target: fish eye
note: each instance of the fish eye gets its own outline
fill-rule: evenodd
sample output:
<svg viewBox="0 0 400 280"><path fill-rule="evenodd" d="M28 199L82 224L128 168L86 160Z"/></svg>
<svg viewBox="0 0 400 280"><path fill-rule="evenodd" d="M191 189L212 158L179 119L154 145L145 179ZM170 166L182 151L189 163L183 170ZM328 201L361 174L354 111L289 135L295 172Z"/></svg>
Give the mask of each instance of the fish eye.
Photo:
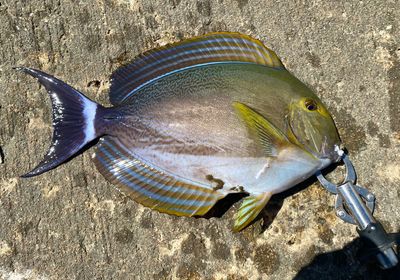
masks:
<svg viewBox="0 0 400 280"><path fill-rule="evenodd" d="M318 109L317 103L313 100L309 99L307 100L306 100L304 104L307 110L312 111L314 111Z"/></svg>

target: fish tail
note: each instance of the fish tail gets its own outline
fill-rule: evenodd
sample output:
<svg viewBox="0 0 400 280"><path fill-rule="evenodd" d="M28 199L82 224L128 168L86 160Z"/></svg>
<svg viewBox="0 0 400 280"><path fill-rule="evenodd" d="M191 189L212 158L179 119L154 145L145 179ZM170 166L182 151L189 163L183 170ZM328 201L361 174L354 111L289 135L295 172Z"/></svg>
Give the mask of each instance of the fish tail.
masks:
<svg viewBox="0 0 400 280"><path fill-rule="evenodd" d="M78 153L83 147L96 138L100 136L96 131L95 126L96 112L105 108L89 99L81 93L60 80L41 71L24 67L19 67L15 69L35 77L45 87L49 94L52 102L53 132L53 136L51 145L43 160L31 171L20 177L31 177L39 175L56 167Z"/></svg>

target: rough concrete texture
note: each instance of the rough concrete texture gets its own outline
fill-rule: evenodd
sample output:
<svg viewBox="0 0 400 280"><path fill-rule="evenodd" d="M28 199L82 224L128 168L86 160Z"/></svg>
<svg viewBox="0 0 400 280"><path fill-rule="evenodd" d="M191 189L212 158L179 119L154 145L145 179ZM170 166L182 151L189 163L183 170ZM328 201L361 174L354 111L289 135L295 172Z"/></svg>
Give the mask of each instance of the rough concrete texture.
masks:
<svg viewBox="0 0 400 280"><path fill-rule="evenodd" d="M267 228L261 232L261 219L242 233L231 232L232 218L239 205L232 206L222 218L199 219L174 217L149 210L122 196L98 173L90 159L90 150L45 175L30 179L21 179L17 177L34 167L48 148L51 136L50 104L46 92L35 80L12 70L12 66L31 66L53 74L87 94L91 98L103 104L108 104L109 75L122 64L127 62L143 51L170 42L212 31L239 31L259 38L278 53L289 70L318 93L330 109L359 174L360 183L377 195L376 215L389 231L398 231L400 226L400 55L400 1L256 1L248 0L188 1L180 0L158 1L100 0L95 1L23 0L0 0L0 143L4 161L0 166L0 279L233 279L370 279L395 278L396 271L383 272L373 265L359 264L355 256L359 245L355 228L337 219L334 213L334 199L315 181L308 182L301 188L275 199L266 210Z"/></svg>

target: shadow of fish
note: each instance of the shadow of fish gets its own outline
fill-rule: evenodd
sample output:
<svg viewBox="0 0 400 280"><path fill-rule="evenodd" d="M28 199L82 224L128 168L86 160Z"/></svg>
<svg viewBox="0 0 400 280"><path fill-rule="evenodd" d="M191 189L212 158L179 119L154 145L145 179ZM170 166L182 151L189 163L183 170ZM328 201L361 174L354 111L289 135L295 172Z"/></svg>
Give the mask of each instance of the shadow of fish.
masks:
<svg viewBox="0 0 400 280"><path fill-rule="evenodd" d="M335 125L329 113L318 97L306 86L287 71L275 53L253 38L237 33L219 32L197 37L149 51L139 56L130 64L113 72L110 93L111 108L106 108L90 100L81 93L63 82L38 70L22 67L16 69L35 77L46 88L51 97L54 129L52 144L43 161L23 177L36 176L58 166L76 154L90 141L100 137L94 156L96 166L103 176L129 197L146 206L164 213L182 216L201 216L207 213L218 200L233 192L243 192L248 193L236 215L234 229L238 231L247 226L264 207L272 195L288 189L339 159L338 146L340 142Z"/></svg>

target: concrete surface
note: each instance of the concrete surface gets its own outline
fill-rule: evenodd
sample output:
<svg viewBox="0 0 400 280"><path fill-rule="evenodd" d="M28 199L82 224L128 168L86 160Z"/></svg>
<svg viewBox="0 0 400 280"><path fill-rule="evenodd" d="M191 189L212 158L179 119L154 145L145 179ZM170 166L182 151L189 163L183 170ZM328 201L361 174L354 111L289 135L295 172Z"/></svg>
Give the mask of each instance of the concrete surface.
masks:
<svg viewBox="0 0 400 280"><path fill-rule="evenodd" d="M96 170L90 159L90 150L53 171L32 179L21 179L17 177L36 165L47 149L51 138L50 106L47 94L34 79L15 72L11 68L18 65L31 66L53 74L84 92L91 98L108 105L109 74L141 52L159 45L211 31L229 30L243 32L260 39L277 52L289 70L314 89L325 102L336 119L339 130L358 172L361 183L376 194L378 200L376 214L389 231L399 231L400 223L400 54L400 1L253 1L249 0L187 1L182 0L156 1L103 0L91 1L30 0L0 0L0 144L4 160L0 165L0 279L299 279L385 279L396 276L396 271L383 272L374 266L358 264L355 257L359 244L355 227L343 223L335 217L333 209L334 198L316 183L309 182L306 186L274 200L265 212L270 224L264 232L260 232L261 220L240 234L231 232L232 217L238 205L234 205L222 218L199 219L173 217L148 210L119 194Z"/></svg>

